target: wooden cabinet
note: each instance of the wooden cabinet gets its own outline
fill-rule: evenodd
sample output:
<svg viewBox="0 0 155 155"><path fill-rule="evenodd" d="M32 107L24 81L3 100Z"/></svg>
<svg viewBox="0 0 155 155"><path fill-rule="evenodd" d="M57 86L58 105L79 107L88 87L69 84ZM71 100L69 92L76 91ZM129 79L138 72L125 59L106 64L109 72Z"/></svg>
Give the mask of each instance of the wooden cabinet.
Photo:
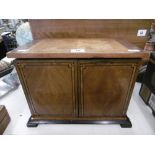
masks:
<svg viewBox="0 0 155 155"><path fill-rule="evenodd" d="M24 88L28 103L32 114L31 121L28 122L28 126L37 125L39 123L32 123L33 118L45 118L46 121L55 120L93 120L99 120L101 121L106 120L110 121L113 120L117 120L126 118L126 113L129 102L130 97L139 63L139 59L124 59L123 61L120 59L93 59L89 60L85 59L70 59L66 60L56 59L42 59L38 60L36 59L22 60L18 59L20 60L16 60L16 67Z"/></svg>
<svg viewBox="0 0 155 155"><path fill-rule="evenodd" d="M104 124L115 123L119 124L123 127L131 127L131 123L126 114L130 100L136 77L140 64L149 58L149 53L145 52L125 41L116 39L94 38L55 38L51 39L47 39L33 42L18 48L13 51L7 53L8 57L16 58L15 63L23 88L25 94L31 111L31 116L27 124L28 127L36 126L41 123L93 123Z"/></svg>

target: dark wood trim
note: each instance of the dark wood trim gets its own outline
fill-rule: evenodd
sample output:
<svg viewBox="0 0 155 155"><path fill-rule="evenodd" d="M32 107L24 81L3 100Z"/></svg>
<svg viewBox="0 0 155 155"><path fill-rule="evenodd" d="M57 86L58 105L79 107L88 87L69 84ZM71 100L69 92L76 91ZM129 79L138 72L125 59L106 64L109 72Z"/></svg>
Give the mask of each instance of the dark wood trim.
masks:
<svg viewBox="0 0 155 155"><path fill-rule="evenodd" d="M27 127L36 127L40 124L99 124L103 125L110 124L121 124L119 125L123 128L131 128L132 126L130 119L126 116L125 115L124 119L116 119L118 118L114 119L110 118L105 119L107 118L97 119L99 120L95 119L91 118L90 120L90 117L88 121L88 118L82 118L84 119L79 118L78 120L78 118L72 119L67 119L63 118L63 120L61 119L51 119L50 117L48 118L43 119L42 116L40 119L38 115L37 117L38 118L36 118L32 116L31 116L27 124Z"/></svg>
<svg viewBox="0 0 155 155"><path fill-rule="evenodd" d="M14 67L12 66L9 67L4 70L0 71L0 78L12 72L12 71Z"/></svg>

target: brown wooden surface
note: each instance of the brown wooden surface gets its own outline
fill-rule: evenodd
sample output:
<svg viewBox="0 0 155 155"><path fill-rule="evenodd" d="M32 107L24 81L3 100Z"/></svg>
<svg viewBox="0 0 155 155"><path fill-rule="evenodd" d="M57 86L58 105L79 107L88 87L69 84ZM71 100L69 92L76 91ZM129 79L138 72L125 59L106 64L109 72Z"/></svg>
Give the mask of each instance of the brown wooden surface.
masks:
<svg viewBox="0 0 155 155"><path fill-rule="evenodd" d="M0 106L0 122L1 122L6 113L6 109L5 106L1 105Z"/></svg>
<svg viewBox="0 0 155 155"><path fill-rule="evenodd" d="M15 64L16 64L17 71L21 81L32 115L32 119L38 119L39 122L42 117L42 121L47 121L46 118L49 120L87 120L126 120L126 113L129 103L135 80L140 63L140 59L90 59L92 60L84 59L21 59L17 59Z"/></svg>
<svg viewBox="0 0 155 155"><path fill-rule="evenodd" d="M35 42L20 47L12 51L7 53L7 57L16 58L139 58L148 59L149 57L149 52L145 52L137 47L124 40L117 39L103 38L92 38L86 39L78 38L74 39L68 38L63 39L59 38L61 39L48 39L37 41L33 41ZM72 53L73 48L74 49L84 49L85 51L81 53Z"/></svg>
<svg viewBox="0 0 155 155"><path fill-rule="evenodd" d="M146 104L148 104L150 96L151 96L151 92L149 88L143 83L142 82L141 88L139 93L142 98Z"/></svg>
<svg viewBox="0 0 155 155"><path fill-rule="evenodd" d="M98 39L94 38L96 39L91 38L87 39L72 39L68 38L66 39L48 39L42 40L37 43L34 46L30 47L30 48L28 52L31 53L67 53L65 52L70 53L71 48L72 49L83 48L87 52L95 53L96 52L128 52L128 48L124 46L117 41L113 39L103 39L105 38Z"/></svg>
<svg viewBox="0 0 155 155"><path fill-rule="evenodd" d="M108 38L120 38L125 39L138 46L142 48L143 49L147 40L147 37L137 37L137 33L138 29L145 29L149 30L151 26L153 20L149 19L30 19L30 24L33 36L34 39L57 38L87 38Z"/></svg>
<svg viewBox="0 0 155 155"><path fill-rule="evenodd" d="M8 113L5 107L6 106L0 105L0 135L3 134L3 133L8 125L10 121L10 118Z"/></svg>
<svg viewBox="0 0 155 155"><path fill-rule="evenodd" d="M56 61L52 60L42 60L38 61L32 60L28 60L26 61L18 61L17 64L17 70L23 82L24 89L27 96L28 96L28 100L29 104L32 114L37 115L39 114L42 115L67 116L74 117L74 115L77 115L77 110L76 106L77 102L76 95L75 96L77 85L76 87L75 69L75 65L73 61L66 61L60 60Z"/></svg>
<svg viewBox="0 0 155 155"><path fill-rule="evenodd" d="M87 61L81 61L80 64L79 72L80 86L80 98L81 112L81 116L85 117L87 116L91 117L96 116L114 117L119 116L125 116L126 112L129 102L128 100L129 94L132 90L132 84L134 81L135 72L136 72L138 65L136 61L130 60L123 60L125 61L117 60L99 60L91 61L93 60L89 60Z"/></svg>
<svg viewBox="0 0 155 155"><path fill-rule="evenodd" d="M16 58L16 66L31 112L32 116L29 122L29 126L33 125L33 119L39 121L34 126L40 121L45 122L49 120L103 120L114 121L127 120L126 113L129 103L140 63L144 60L148 60L150 54L140 49L123 39L132 40L136 40L138 44L144 42L144 38L139 42L137 37L135 37L139 28L143 29L146 25L149 26L150 20L145 21L141 20L122 20L96 20L55 20L42 22L36 19L35 23L31 22L32 29L35 39L43 39L39 41L36 40L30 44L20 47L15 50L8 53L6 56ZM86 51L82 53L72 53L71 49L82 49ZM35 31L33 26L38 23ZM145 25L144 27L140 27L140 25ZM51 38L44 40L43 38ZM128 23L128 29L126 27Z"/></svg>

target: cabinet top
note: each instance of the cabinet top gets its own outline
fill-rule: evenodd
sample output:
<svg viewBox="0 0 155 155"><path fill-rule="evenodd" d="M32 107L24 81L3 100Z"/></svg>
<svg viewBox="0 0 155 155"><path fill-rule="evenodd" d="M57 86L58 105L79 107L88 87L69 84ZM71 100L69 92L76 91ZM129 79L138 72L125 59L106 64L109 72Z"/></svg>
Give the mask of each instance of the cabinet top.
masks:
<svg viewBox="0 0 155 155"><path fill-rule="evenodd" d="M126 41L118 39L102 38L68 38L62 39L59 38L55 39L46 39L35 41L20 47L7 53L7 57L12 58L139 58L148 59L150 54L149 52L145 52L142 50Z"/></svg>

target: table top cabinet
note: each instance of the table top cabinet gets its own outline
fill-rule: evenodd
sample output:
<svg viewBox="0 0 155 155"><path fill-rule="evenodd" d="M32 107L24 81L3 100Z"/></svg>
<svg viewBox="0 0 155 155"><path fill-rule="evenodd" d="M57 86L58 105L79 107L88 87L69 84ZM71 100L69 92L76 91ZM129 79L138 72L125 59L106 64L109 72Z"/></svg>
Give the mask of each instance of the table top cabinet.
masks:
<svg viewBox="0 0 155 155"><path fill-rule="evenodd" d="M78 38L76 39L47 39L33 42L8 53L8 57L12 57L16 58L15 63L16 68L23 87L24 92L31 112L31 116L27 124L28 127L36 126L41 123L79 123L83 124L88 123L98 123L100 124L115 123L119 124L123 127L130 127L132 126L130 121L126 114L132 93L139 67L143 61L149 59L149 53L141 51L141 50L127 42L121 40L98 38L94 39L82 39Z"/></svg>

